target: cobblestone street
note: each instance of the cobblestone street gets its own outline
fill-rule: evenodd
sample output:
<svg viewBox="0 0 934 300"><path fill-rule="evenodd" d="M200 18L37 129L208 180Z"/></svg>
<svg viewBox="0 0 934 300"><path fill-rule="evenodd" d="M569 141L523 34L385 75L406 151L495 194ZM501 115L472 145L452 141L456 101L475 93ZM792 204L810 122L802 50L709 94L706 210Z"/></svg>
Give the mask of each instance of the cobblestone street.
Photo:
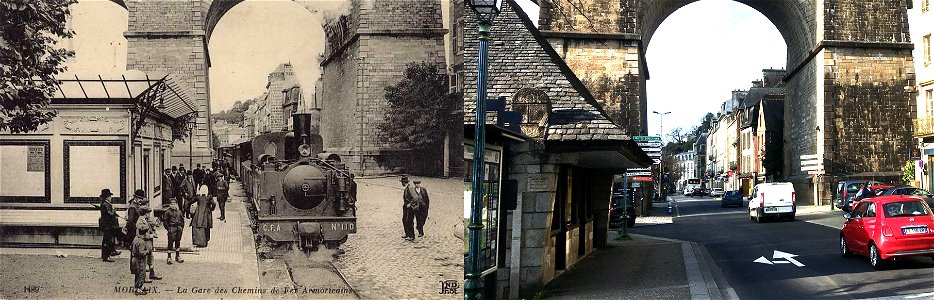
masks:
<svg viewBox="0 0 934 300"><path fill-rule="evenodd" d="M430 200L430 212L425 227L425 236L409 243L400 237L404 235L401 222L402 208L402 187L397 176L384 178L358 179L358 224L357 234L352 235L342 247L347 252L340 256L336 263L351 284L363 298L452 299L463 297L463 286L459 287L457 295L441 295L441 281L456 280L460 286L463 281L463 241L455 236L455 227L463 219L463 183L461 178L445 179L410 177L410 180L420 179L428 191Z"/></svg>

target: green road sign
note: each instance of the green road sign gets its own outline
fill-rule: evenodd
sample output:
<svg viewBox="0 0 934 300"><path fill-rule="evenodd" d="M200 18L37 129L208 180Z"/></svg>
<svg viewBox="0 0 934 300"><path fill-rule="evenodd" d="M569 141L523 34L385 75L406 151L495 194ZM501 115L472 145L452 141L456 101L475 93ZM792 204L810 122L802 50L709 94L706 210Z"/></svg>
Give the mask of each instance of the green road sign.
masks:
<svg viewBox="0 0 934 300"><path fill-rule="evenodd" d="M634 136L631 138L635 141L661 141L661 137L659 136Z"/></svg>

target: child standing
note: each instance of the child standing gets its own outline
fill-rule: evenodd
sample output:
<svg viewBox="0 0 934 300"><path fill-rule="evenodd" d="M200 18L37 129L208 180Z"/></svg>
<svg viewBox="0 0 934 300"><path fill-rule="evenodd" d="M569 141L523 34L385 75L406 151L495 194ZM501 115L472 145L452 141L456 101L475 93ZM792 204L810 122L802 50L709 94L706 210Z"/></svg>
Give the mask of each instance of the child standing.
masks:
<svg viewBox="0 0 934 300"><path fill-rule="evenodd" d="M147 269L147 259L152 253L151 236L146 228L138 228L138 233L133 240L131 248L130 271L135 276L134 285L136 295L146 295L148 292L143 286Z"/></svg>
<svg viewBox="0 0 934 300"><path fill-rule="evenodd" d="M176 199L171 199L170 202L169 207L163 215L163 221L165 228L167 231L168 242L166 252L167 250L167 264L171 265L172 263L171 251L174 250L176 256L175 261L181 263L185 262L180 257L180 242L184 225L184 213L180 210Z"/></svg>

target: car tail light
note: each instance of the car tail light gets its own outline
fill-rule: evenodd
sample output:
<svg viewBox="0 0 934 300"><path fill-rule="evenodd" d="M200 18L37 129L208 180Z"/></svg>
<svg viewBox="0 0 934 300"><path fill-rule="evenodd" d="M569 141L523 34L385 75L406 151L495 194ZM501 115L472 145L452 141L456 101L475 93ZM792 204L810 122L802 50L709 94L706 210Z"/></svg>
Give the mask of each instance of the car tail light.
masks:
<svg viewBox="0 0 934 300"><path fill-rule="evenodd" d="M762 207L764 207L764 193L760 193L760 202L759 206Z"/></svg>
<svg viewBox="0 0 934 300"><path fill-rule="evenodd" d="M796 193L794 192L792 192L791 197L791 201L792 199L793 206L796 206Z"/></svg>
<svg viewBox="0 0 934 300"><path fill-rule="evenodd" d="M882 234L885 236L889 237L894 236L892 229L887 225L886 225L882 227Z"/></svg>

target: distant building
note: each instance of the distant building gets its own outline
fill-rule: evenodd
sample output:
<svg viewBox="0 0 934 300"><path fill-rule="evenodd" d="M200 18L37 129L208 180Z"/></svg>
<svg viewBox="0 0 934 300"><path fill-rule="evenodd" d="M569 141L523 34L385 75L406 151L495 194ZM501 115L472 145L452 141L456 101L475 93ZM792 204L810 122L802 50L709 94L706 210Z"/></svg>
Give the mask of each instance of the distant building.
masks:
<svg viewBox="0 0 934 300"><path fill-rule="evenodd" d="M913 10L915 10L914 14L909 14L909 20L911 32L911 39L915 45L915 67L916 85L914 89L917 96L917 117L914 121L914 136L919 139L922 153L921 162L915 162L916 170L915 177L919 186L930 191L934 186L934 65L932 65L932 32L934 32L934 12L932 12L932 0L914 0Z"/></svg>
<svg viewBox="0 0 934 300"><path fill-rule="evenodd" d="M682 172L681 180L696 179L698 178L695 166L696 166L696 152L693 150L684 152L674 155L676 163L679 165Z"/></svg>
<svg viewBox="0 0 934 300"><path fill-rule="evenodd" d="M693 147L693 150L695 154L695 174L697 178L702 179L701 182L706 184L706 182L709 178L707 171L707 144L708 132L700 133L700 134L697 138Z"/></svg>
<svg viewBox="0 0 934 300"><path fill-rule="evenodd" d="M282 109L282 115L281 117L285 125L284 129L287 131L292 129L292 121L291 114L304 110L305 106L303 96L303 91L301 87L297 82L291 86L282 90L283 98Z"/></svg>

